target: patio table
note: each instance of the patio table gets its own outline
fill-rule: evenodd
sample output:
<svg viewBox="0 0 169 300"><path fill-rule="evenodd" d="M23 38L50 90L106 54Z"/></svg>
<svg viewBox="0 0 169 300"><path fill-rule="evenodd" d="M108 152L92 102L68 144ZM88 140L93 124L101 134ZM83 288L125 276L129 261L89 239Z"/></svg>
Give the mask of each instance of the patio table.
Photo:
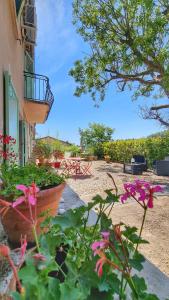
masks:
<svg viewBox="0 0 169 300"><path fill-rule="evenodd" d="M90 169L91 165L91 163L86 165L82 164L83 161L85 161L85 158L77 157L68 157L70 158L66 158L62 164L64 167L64 172L68 174L69 175L76 175L74 176L83 175L91 175Z"/></svg>

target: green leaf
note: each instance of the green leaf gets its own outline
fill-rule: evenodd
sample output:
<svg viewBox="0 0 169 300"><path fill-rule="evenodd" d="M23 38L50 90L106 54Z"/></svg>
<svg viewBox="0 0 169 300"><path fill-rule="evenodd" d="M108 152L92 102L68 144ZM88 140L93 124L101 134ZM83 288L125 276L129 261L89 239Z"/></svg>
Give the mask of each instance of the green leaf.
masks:
<svg viewBox="0 0 169 300"><path fill-rule="evenodd" d="M136 275L135 274L132 278L134 285L135 286L138 293L139 294L145 292L147 290L147 286L145 282L144 278L141 278Z"/></svg>
<svg viewBox="0 0 169 300"><path fill-rule="evenodd" d="M101 231L105 230L109 230L112 224L112 219L108 218L106 214L104 213L102 213L100 222L101 230Z"/></svg>
<svg viewBox="0 0 169 300"><path fill-rule="evenodd" d="M145 260L144 256L137 252L136 252L132 259L129 259L129 263L131 266L132 267L137 270L140 271L143 269L143 263Z"/></svg>
<svg viewBox="0 0 169 300"><path fill-rule="evenodd" d="M139 238L139 237L136 233L138 229L135 227L133 227L125 226L125 230L122 233L126 238L134 244L145 244L149 243L149 242L141 238Z"/></svg>
<svg viewBox="0 0 169 300"><path fill-rule="evenodd" d="M83 223L83 217L86 209L84 208L86 207L80 207L80 208L72 210L68 210L64 215L59 215L52 219L51 224L54 225L59 225L64 231L66 228L75 227L80 227Z"/></svg>
<svg viewBox="0 0 169 300"><path fill-rule="evenodd" d="M60 283L57 279L49 277L48 289L49 291L49 299L52 300L57 300L55 299L59 300L60 298L60 288L59 290Z"/></svg>
<svg viewBox="0 0 169 300"><path fill-rule="evenodd" d="M85 300L85 296L84 296L82 291L76 286L70 285L70 283L68 282L66 282L60 285L60 289L61 295L60 300L64 300L66 299L73 300L77 299L75 300Z"/></svg>
<svg viewBox="0 0 169 300"><path fill-rule="evenodd" d="M112 296L111 292L101 292L97 289L92 289L91 292L90 296L85 300L99 300L97 299L106 300L112 300Z"/></svg>
<svg viewBox="0 0 169 300"><path fill-rule="evenodd" d="M22 300L21 295L17 292L12 292L11 295L13 300Z"/></svg>
<svg viewBox="0 0 169 300"><path fill-rule="evenodd" d="M34 285L38 284L38 277L37 273L35 269L35 266L32 264L28 264L30 265L26 265L26 267L21 269L19 272L19 276L24 282L25 283L33 284Z"/></svg>

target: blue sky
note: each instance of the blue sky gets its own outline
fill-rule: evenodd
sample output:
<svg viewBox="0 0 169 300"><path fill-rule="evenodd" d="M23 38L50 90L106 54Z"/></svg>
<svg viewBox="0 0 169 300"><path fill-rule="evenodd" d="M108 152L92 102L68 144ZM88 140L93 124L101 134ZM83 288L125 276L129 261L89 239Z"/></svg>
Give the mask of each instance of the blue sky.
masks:
<svg viewBox="0 0 169 300"><path fill-rule="evenodd" d="M143 137L155 132L160 131L161 127L155 122L150 120L146 121L139 116L139 104L144 103L149 100L140 99L139 101L132 102L130 92L125 92L121 93L116 91L115 83L110 86L104 102L97 109L94 104L89 95L85 95L80 98L73 96L75 85L74 80L67 74L72 66L74 61L82 57L88 48L77 33L75 28L72 24L72 13L71 0L36 0L38 23L38 29L36 53L36 72L48 76L50 80L50 84L55 98L55 101L46 124L41 125L37 125L37 136L42 137L48 135L79 144L79 128L86 128L90 122L96 122L101 123L116 129L113 138L117 139L126 138L134 138Z"/></svg>

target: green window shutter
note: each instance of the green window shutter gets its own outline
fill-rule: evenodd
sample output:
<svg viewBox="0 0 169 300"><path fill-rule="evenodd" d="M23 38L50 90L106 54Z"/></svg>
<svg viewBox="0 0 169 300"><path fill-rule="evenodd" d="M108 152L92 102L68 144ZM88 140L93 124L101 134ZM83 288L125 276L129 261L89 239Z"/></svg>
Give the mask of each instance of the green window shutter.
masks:
<svg viewBox="0 0 169 300"><path fill-rule="evenodd" d="M16 93L11 80L11 77L8 72L5 72L4 76L5 80L5 99L4 103L5 111L5 119L4 130L6 135L9 135L16 139L16 144L12 147L16 154L19 161L19 108L18 99L16 95Z"/></svg>

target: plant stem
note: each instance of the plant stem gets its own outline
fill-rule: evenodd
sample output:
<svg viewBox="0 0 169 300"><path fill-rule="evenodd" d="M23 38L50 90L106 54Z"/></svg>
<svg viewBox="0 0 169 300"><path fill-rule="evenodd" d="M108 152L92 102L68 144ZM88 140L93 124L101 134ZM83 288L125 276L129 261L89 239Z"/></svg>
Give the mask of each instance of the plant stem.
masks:
<svg viewBox="0 0 169 300"><path fill-rule="evenodd" d="M142 223L140 230L138 243L137 243L135 251L136 252L138 248L139 242L141 238L142 233L145 221L147 211L147 207L145 205L144 209L144 213Z"/></svg>
<svg viewBox="0 0 169 300"><path fill-rule="evenodd" d="M7 258L12 270L14 274L15 279L17 283L19 292L21 293L22 292L22 288L21 283L19 279L17 271L15 266L10 256L7 257Z"/></svg>
<svg viewBox="0 0 169 300"><path fill-rule="evenodd" d="M36 229L36 225L34 225L36 224L32 225L32 229L36 244L38 252L39 254L40 252L40 248L38 239Z"/></svg>
<svg viewBox="0 0 169 300"><path fill-rule="evenodd" d="M107 215L108 219L114 206L114 203L113 203Z"/></svg>
<svg viewBox="0 0 169 300"><path fill-rule="evenodd" d="M55 261L56 264L59 270L63 275L66 279L67 276L58 263Z"/></svg>
<svg viewBox="0 0 169 300"><path fill-rule="evenodd" d="M122 298L123 296L123 288L124 276L122 272L121 284L120 293L120 300L124 299Z"/></svg>
<svg viewBox="0 0 169 300"><path fill-rule="evenodd" d="M129 274L128 280L127 280L129 284L129 285L136 297L137 300L138 298L138 294L136 288L132 279L130 275ZM123 291L124 293L124 290Z"/></svg>
<svg viewBox="0 0 169 300"><path fill-rule="evenodd" d="M138 244L137 242L136 248L134 254L135 254L138 249L139 242L141 238L142 233L145 221L146 218L147 208L146 206L142 207L144 208L144 211L143 218L140 230ZM127 280L126 282L123 290L123 294L125 290L127 285Z"/></svg>

